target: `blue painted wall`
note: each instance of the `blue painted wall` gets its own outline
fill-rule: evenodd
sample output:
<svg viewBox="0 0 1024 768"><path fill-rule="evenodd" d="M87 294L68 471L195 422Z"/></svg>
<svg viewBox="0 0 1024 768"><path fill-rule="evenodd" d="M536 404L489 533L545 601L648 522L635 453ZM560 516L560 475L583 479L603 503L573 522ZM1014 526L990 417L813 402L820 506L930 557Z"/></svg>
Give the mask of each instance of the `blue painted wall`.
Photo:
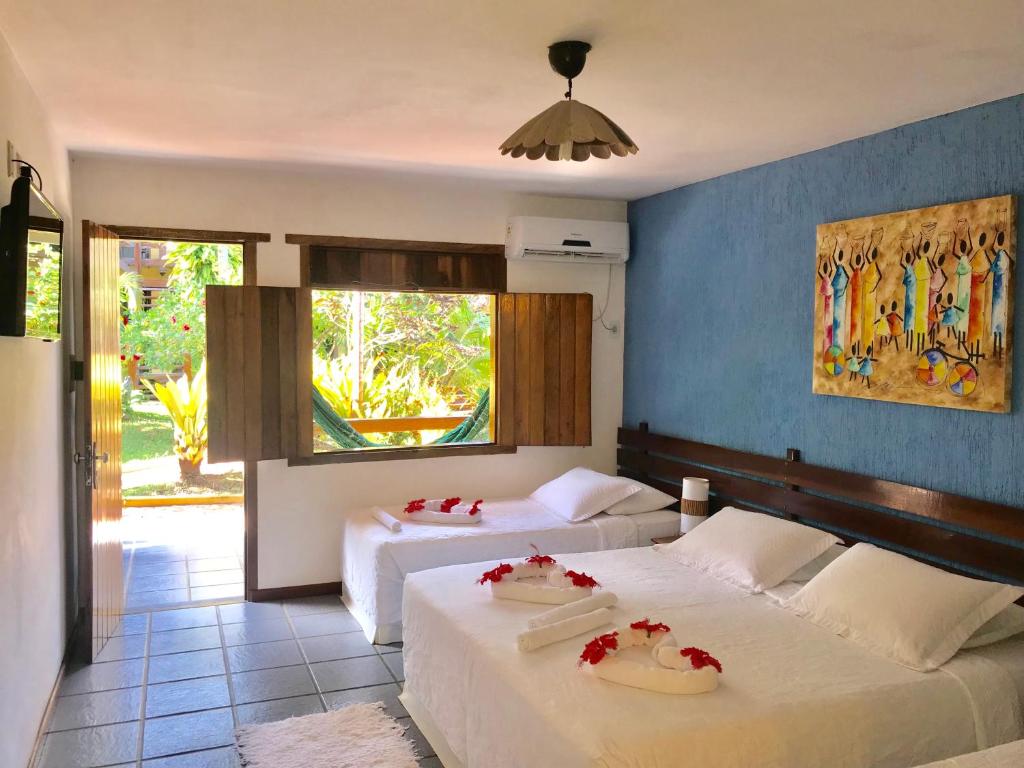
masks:
<svg viewBox="0 0 1024 768"><path fill-rule="evenodd" d="M628 205L633 252L627 267L624 424L633 425L646 419L655 431L760 453L783 455L787 447L798 447L809 462L1024 507L1024 346L1014 352L1013 413L991 414L812 395L815 229L818 223L1009 193L1024 195L1024 96L1017 96L642 199ZM1016 338L1024 341L1024 281L1017 280Z"/></svg>

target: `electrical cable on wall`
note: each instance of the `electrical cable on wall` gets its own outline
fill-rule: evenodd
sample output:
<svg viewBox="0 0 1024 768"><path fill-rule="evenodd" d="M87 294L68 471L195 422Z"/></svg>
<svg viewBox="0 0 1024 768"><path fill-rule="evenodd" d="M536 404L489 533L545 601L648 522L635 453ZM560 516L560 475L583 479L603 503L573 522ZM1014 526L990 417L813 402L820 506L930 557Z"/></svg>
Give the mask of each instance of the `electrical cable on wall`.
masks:
<svg viewBox="0 0 1024 768"><path fill-rule="evenodd" d="M605 297L600 311L594 319L593 317L593 322L600 322L604 329L612 333L616 333L619 327L614 323L610 326L603 320L610 301L610 293L612 277L613 264L608 264L608 273Z"/></svg>

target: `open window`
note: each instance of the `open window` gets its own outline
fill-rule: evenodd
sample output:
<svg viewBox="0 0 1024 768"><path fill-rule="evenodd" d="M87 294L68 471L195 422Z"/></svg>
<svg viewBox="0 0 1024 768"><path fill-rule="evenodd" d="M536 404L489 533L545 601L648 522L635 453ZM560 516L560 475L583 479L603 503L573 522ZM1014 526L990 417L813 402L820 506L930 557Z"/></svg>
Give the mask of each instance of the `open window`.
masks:
<svg viewBox="0 0 1024 768"><path fill-rule="evenodd" d="M593 300L590 294L545 294L507 293L503 246L291 236L286 241L300 245L303 288L211 287L207 302L210 454L215 460L287 458L295 463L320 463L515 451L518 446L590 445L591 436L590 386Z"/></svg>

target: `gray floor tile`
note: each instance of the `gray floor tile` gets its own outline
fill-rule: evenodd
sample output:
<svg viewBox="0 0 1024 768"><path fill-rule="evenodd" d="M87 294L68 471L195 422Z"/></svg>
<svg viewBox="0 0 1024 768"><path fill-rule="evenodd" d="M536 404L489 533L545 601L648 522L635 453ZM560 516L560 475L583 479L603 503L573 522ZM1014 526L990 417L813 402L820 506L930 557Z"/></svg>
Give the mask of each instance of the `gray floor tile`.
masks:
<svg viewBox="0 0 1024 768"><path fill-rule="evenodd" d="M406 728L405 737L414 743L417 753L420 758L435 757L435 751L419 729L412 721L412 719L398 719L399 724Z"/></svg>
<svg viewBox="0 0 1024 768"><path fill-rule="evenodd" d="M155 612L152 617L152 631L157 632L200 627L205 626L215 626L218 622L216 609L212 607L197 607Z"/></svg>
<svg viewBox="0 0 1024 768"><path fill-rule="evenodd" d="M209 571L215 571L233 569L241 569L241 564L237 557L220 557L214 558L190 559L188 563L188 569L190 573Z"/></svg>
<svg viewBox="0 0 1024 768"><path fill-rule="evenodd" d="M199 601L224 599L235 598L241 598L244 594L244 584L238 583L212 586L196 587L191 587L190 593L192 600Z"/></svg>
<svg viewBox="0 0 1024 768"><path fill-rule="evenodd" d="M292 632L287 619L264 619L225 625L223 628L226 646L278 641L292 638Z"/></svg>
<svg viewBox="0 0 1024 768"><path fill-rule="evenodd" d="M114 632L114 636L132 635L145 634L148 630L149 617L147 613L141 613L137 614L130 614L123 616Z"/></svg>
<svg viewBox="0 0 1024 768"><path fill-rule="evenodd" d="M230 745L234 743L234 725L230 708L217 710L210 710L194 713L150 719L145 720L143 743L143 758L151 758Z"/></svg>
<svg viewBox="0 0 1024 768"><path fill-rule="evenodd" d="M128 592L132 594L145 592L165 590L183 589L188 586L187 577L181 574L143 576L133 575L128 582Z"/></svg>
<svg viewBox="0 0 1024 768"><path fill-rule="evenodd" d="M193 628L151 633L150 654L155 655L200 650L219 647L221 643L219 628L215 626Z"/></svg>
<svg viewBox="0 0 1024 768"><path fill-rule="evenodd" d="M380 657L376 656L355 658L318 663L310 665L320 691L324 692L341 690L349 688L379 685L393 682L392 676Z"/></svg>
<svg viewBox="0 0 1024 768"><path fill-rule="evenodd" d="M184 603L189 600L188 591L184 589L158 591L129 594L126 600L126 607L129 611L160 608Z"/></svg>
<svg viewBox="0 0 1024 768"><path fill-rule="evenodd" d="M330 709L338 709L356 703L364 703L383 702L387 713L396 718L409 716L407 711L398 699L401 690L396 684L389 684L365 687L325 693L324 698Z"/></svg>
<svg viewBox="0 0 1024 768"><path fill-rule="evenodd" d="M360 629L357 621L346 610L329 613L299 616L291 618L295 628L296 636L301 638L322 635L343 633L356 631Z"/></svg>
<svg viewBox="0 0 1024 768"><path fill-rule="evenodd" d="M230 706L230 699L225 675L149 685L146 692L146 717L148 718Z"/></svg>
<svg viewBox="0 0 1024 768"><path fill-rule="evenodd" d="M231 676L236 704L242 704L316 693L316 690L307 667L303 665L236 673Z"/></svg>
<svg viewBox="0 0 1024 768"><path fill-rule="evenodd" d="M236 709L239 725L243 725L272 722L289 718L323 712L323 707L319 695L308 695L304 696L240 705Z"/></svg>
<svg viewBox="0 0 1024 768"><path fill-rule="evenodd" d="M418 768L443 768L443 764L437 756L420 759L418 763Z"/></svg>
<svg viewBox="0 0 1024 768"><path fill-rule="evenodd" d="M255 620L277 619L284 618L284 609L280 604L269 602L262 603L241 602L218 606L222 623L227 624Z"/></svg>
<svg viewBox="0 0 1024 768"><path fill-rule="evenodd" d="M142 764L143 768L238 768L240 763L234 746L183 754L143 761Z"/></svg>
<svg viewBox="0 0 1024 768"><path fill-rule="evenodd" d="M289 615L293 617L337 611L347 611L339 596L329 595L295 599L284 601L284 605Z"/></svg>
<svg viewBox="0 0 1024 768"><path fill-rule="evenodd" d="M151 657L149 662L148 681L151 684L226 674L223 655L221 648L155 656Z"/></svg>
<svg viewBox="0 0 1024 768"><path fill-rule="evenodd" d="M130 547L132 558L134 562L169 562L184 561L187 556L186 548L166 545L134 545Z"/></svg>
<svg viewBox="0 0 1024 768"><path fill-rule="evenodd" d="M239 569L229 569L231 570L211 571L207 571L191 573L189 577L189 584L193 587L199 587L241 583L243 580L243 572Z"/></svg>
<svg viewBox="0 0 1024 768"><path fill-rule="evenodd" d="M403 643L399 642L398 643L384 644L373 644L378 653L384 654L389 653L400 653L403 649Z"/></svg>
<svg viewBox="0 0 1024 768"><path fill-rule="evenodd" d="M304 660L296 640L288 640L234 646L227 648L228 663L232 672L244 672L253 670L304 664Z"/></svg>
<svg viewBox="0 0 1024 768"><path fill-rule="evenodd" d="M374 646L368 642L363 634L358 632L351 633L315 636L302 639L301 644L309 663L371 655L375 653Z"/></svg>
<svg viewBox="0 0 1024 768"><path fill-rule="evenodd" d="M144 657L146 652L147 635L127 635L111 637L105 644L95 660L101 663Z"/></svg>
<svg viewBox="0 0 1024 768"><path fill-rule="evenodd" d="M403 656L400 654L386 654L381 657L398 682L404 681L404 669Z"/></svg>
<svg viewBox="0 0 1024 768"><path fill-rule="evenodd" d="M179 574L183 575L187 574L187 567L185 562L169 562L161 563L136 563L132 564L128 573L129 579L139 576L145 576L168 575Z"/></svg>
<svg viewBox="0 0 1024 768"><path fill-rule="evenodd" d="M47 728L51 731L60 731L86 727L133 721L140 718L142 688L126 688L107 691L59 697L56 703Z"/></svg>
<svg viewBox="0 0 1024 768"><path fill-rule="evenodd" d="M134 761L137 751L139 722L132 722L51 733L46 736L40 763L41 768L92 768Z"/></svg>
<svg viewBox="0 0 1024 768"><path fill-rule="evenodd" d="M60 688L60 696L138 686L142 684L144 662L140 659L93 664L73 669L66 674Z"/></svg>

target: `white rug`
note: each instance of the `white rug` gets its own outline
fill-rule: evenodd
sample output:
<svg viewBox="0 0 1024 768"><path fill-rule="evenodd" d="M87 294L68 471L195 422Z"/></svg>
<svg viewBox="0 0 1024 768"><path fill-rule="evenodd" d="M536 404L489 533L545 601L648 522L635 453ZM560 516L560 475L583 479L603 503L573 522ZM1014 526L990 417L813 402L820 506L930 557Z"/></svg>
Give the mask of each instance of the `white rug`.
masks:
<svg viewBox="0 0 1024 768"><path fill-rule="evenodd" d="M236 739L242 765L246 768L417 768L417 759L413 744L405 738L403 726L384 712L382 703L351 705L335 711L292 718L276 722L241 727L236 730Z"/></svg>

